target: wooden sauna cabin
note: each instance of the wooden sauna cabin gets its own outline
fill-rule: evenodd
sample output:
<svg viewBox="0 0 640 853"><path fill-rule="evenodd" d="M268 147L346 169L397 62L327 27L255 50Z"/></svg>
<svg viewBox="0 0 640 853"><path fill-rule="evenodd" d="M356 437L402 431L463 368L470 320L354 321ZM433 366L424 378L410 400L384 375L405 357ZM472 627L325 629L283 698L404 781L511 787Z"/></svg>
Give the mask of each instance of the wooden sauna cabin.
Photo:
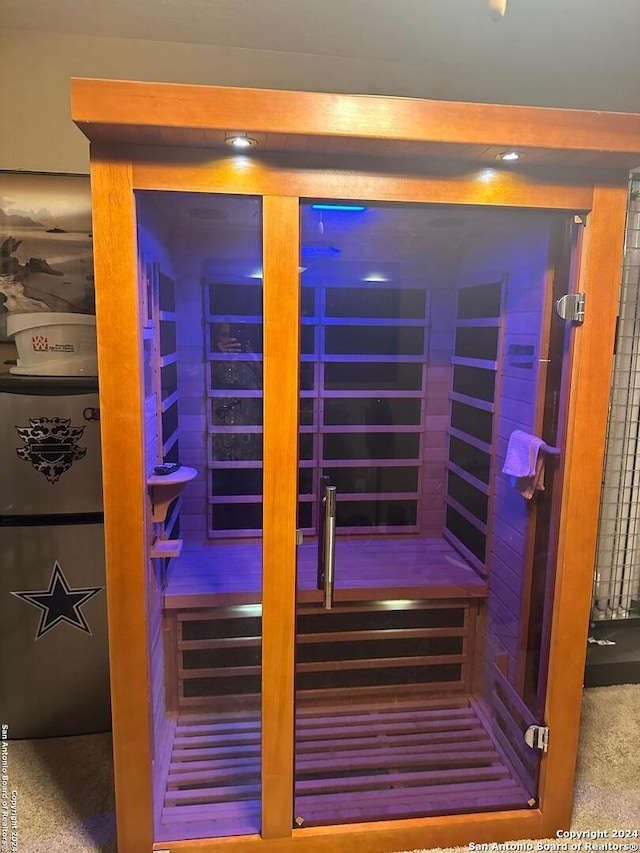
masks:
<svg viewBox="0 0 640 853"><path fill-rule="evenodd" d="M629 170L640 162L640 116L369 97L75 79L72 85L72 117L91 141L115 773L120 851L229 851L384 851L552 836L569 826ZM502 471L515 432L536 448L539 480L519 480Z"/></svg>

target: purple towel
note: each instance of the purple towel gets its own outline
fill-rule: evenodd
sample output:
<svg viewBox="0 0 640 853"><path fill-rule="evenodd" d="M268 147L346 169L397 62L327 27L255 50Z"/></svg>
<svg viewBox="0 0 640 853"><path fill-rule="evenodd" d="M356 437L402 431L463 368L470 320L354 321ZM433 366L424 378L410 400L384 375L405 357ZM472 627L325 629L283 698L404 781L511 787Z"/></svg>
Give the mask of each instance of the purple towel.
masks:
<svg viewBox="0 0 640 853"><path fill-rule="evenodd" d="M503 468L503 473L510 475L517 478L524 477L532 477L536 475L538 455L541 446L544 442L540 438L516 429L510 436Z"/></svg>

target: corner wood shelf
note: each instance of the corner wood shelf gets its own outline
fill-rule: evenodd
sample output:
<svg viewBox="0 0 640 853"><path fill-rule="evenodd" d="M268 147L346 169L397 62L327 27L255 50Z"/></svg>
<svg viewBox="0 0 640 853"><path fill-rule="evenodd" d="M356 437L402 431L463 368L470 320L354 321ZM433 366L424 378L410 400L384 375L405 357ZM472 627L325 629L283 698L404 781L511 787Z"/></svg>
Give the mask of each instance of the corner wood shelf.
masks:
<svg viewBox="0 0 640 853"><path fill-rule="evenodd" d="M193 480L197 475L196 469L190 467L182 466L174 472L165 476L153 475L149 476L147 481L152 507L152 520L157 523L164 523L170 505L182 492L187 482Z"/></svg>
<svg viewBox="0 0 640 853"><path fill-rule="evenodd" d="M153 558L174 558L180 556L183 545L183 540L179 539L173 540L157 538L154 542L149 555Z"/></svg>
<svg viewBox="0 0 640 853"><path fill-rule="evenodd" d="M197 476L197 469L182 466L170 475L152 475L148 477L147 484L151 501L152 515L153 522L164 525L170 504L181 494L186 484ZM155 539L150 552L151 558L171 558L178 557L182 551L183 541L179 539L163 539L164 529L162 535Z"/></svg>

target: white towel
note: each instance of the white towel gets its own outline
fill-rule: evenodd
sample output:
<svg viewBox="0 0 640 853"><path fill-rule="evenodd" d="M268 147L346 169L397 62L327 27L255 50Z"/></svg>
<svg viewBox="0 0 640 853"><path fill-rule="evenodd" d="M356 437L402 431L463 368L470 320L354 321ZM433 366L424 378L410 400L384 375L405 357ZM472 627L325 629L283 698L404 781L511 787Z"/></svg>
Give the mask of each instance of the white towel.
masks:
<svg viewBox="0 0 640 853"><path fill-rule="evenodd" d="M539 450L544 443L542 439L520 430L515 430L510 436L503 468L503 473L510 475L514 480L514 487L527 499L531 499L536 490L544 490L544 456Z"/></svg>
<svg viewBox="0 0 640 853"><path fill-rule="evenodd" d="M539 449L544 442L540 438L516 429L510 436L503 468L503 473L516 477L524 477L535 476Z"/></svg>

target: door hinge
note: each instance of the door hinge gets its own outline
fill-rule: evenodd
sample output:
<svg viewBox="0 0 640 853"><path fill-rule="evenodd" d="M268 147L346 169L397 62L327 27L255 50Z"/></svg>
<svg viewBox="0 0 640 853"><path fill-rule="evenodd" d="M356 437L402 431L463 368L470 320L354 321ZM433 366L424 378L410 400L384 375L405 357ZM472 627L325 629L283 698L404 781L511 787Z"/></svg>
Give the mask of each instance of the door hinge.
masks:
<svg viewBox="0 0 640 853"><path fill-rule="evenodd" d="M556 313L564 320L580 325L584 322L585 316L585 307L586 295L583 291L578 293L566 294L556 301Z"/></svg>
<svg viewBox="0 0 640 853"><path fill-rule="evenodd" d="M533 749L537 749L546 752L548 751L549 733L549 727L547 726L532 725L527 728L524 733L524 740L527 745Z"/></svg>
<svg viewBox="0 0 640 853"><path fill-rule="evenodd" d="M578 214L574 214L573 219L574 224L581 225L586 227L587 223L587 213L580 213Z"/></svg>
<svg viewBox="0 0 640 853"><path fill-rule="evenodd" d="M303 544L303 533L301 529L296 529L296 534L295 532L296 540L296 546L299 546Z"/></svg>

